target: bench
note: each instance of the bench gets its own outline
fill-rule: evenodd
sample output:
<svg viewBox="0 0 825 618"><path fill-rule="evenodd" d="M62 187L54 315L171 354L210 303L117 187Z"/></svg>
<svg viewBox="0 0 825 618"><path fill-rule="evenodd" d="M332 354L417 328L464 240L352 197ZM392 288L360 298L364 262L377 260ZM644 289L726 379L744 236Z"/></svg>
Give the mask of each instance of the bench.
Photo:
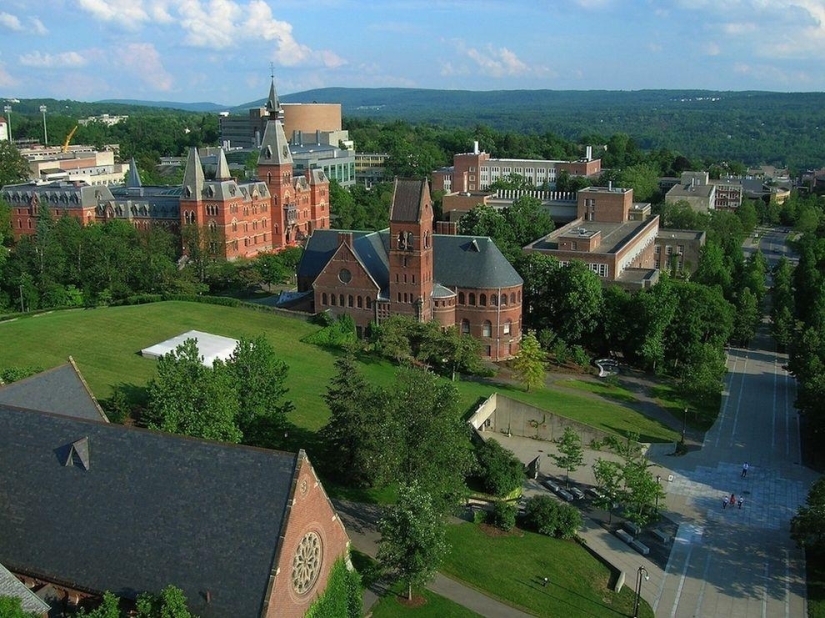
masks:
<svg viewBox="0 0 825 618"><path fill-rule="evenodd" d="M582 499L584 498L584 494L579 488L575 487L574 487L569 490L573 495L574 495L576 499Z"/></svg>
<svg viewBox="0 0 825 618"><path fill-rule="evenodd" d="M654 536L662 542L666 544L670 542L671 538L669 534L666 533L660 529L656 528L651 531Z"/></svg>
<svg viewBox="0 0 825 618"><path fill-rule="evenodd" d="M633 540L628 544L644 556L648 555L650 551L648 547L639 541L637 540Z"/></svg>
<svg viewBox="0 0 825 618"><path fill-rule="evenodd" d="M618 529L615 534L619 538L627 544L631 544L634 540L630 534L624 530Z"/></svg>
<svg viewBox="0 0 825 618"><path fill-rule="evenodd" d="M574 500L573 495L567 491L563 489L561 489L557 492L560 497L569 502Z"/></svg>
<svg viewBox="0 0 825 618"><path fill-rule="evenodd" d="M623 525L625 529L629 532L634 536L638 536L641 530L639 526L631 522L625 522Z"/></svg>

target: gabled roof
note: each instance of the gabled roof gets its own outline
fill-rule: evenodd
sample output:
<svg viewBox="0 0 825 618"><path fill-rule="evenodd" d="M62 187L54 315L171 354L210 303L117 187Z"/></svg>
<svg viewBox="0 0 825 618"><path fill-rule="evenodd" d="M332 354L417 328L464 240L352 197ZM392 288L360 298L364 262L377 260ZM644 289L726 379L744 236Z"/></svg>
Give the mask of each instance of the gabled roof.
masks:
<svg viewBox="0 0 825 618"><path fill-rule="evenodd" d="M194 199L201 199L205 180L204 172L197 149L193 147L189 151L183 179L184 197Z"/></svg>
<svg viewBox="0 0 825 618"><path fill-rule="evenodd" d="M262 610L297 469L303 455L219 443L0 405L0 531L0 561L13 571L39 577L81 589L108 591L129 598L147 590L157 592L171 583L183 589L193 613L204 618L260 616ZM86 450L78 453L78 441L85 438ZM85 453L86 467L80 458Z"/></svg>
<svg viewBox="0 0 825 618"><path fill-rule="evenodd" d="M10 384L0 387L0 405L14 406L90 420L109 422L106 416L98 404L78 370L71 356L68 363Z"/></svg>
<svg viewBox="0 0 825 618"><path fill-rule="evenodd" d="M415 222L419 221L421 215L420 210L423 202L428 195L427 180L418 180L396 179L395 181L390 216L390 222Z"/></svg>
<svg viewBox="0 0 825 618"><path fill-rule="evenodd" d="M0 563L0 596L16 598L20 599L21 603L21 607L24 612L31 612L40 615L50 611L50 606L41 599L33 592L28 588Z"/></svg>

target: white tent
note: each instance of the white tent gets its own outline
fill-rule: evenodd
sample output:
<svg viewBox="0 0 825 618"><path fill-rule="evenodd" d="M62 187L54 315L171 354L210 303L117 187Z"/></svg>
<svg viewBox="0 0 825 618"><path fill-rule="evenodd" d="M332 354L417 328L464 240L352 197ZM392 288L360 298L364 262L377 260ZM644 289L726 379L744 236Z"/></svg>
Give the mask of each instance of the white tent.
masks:
<svg viewBox="0 0 825 618"><path fill-rule="evenodd" d="M238 344L238 340L194 330L191 330L175 337L141 350L142 356L155 359L174 350L188 339L195 339L204 365L211 367L216 359L227 360Z"/></svg>

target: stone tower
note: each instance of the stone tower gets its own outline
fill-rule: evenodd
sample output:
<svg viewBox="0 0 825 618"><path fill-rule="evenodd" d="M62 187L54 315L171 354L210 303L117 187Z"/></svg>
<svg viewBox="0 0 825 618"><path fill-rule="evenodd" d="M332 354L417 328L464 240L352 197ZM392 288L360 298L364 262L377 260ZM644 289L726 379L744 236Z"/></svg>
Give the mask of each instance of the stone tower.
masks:
<svg viewBox="0 0 825 618"><path fill-rule="evenodd" d="M396 179L390 213L390 241L389 260L391 313L410 316L421 322L432 321L433 261L433 210L427 180L404 180Z"/></svg>

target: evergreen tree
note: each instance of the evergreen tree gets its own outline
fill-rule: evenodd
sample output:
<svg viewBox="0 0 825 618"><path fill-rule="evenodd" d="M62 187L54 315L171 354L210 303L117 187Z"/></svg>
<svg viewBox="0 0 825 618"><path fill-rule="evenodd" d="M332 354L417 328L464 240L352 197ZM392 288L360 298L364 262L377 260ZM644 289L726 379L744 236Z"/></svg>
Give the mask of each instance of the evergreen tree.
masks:
<svg viewBox="0 0 825 618"><path fill-rule="evenodd" d="M540 388L544 385L545 375L545 354L538 341L533 333L526 333L522 339L519 353L512 363L513 369L515 376L521 384L523 384L528 392L532 389Z"/></svg>

